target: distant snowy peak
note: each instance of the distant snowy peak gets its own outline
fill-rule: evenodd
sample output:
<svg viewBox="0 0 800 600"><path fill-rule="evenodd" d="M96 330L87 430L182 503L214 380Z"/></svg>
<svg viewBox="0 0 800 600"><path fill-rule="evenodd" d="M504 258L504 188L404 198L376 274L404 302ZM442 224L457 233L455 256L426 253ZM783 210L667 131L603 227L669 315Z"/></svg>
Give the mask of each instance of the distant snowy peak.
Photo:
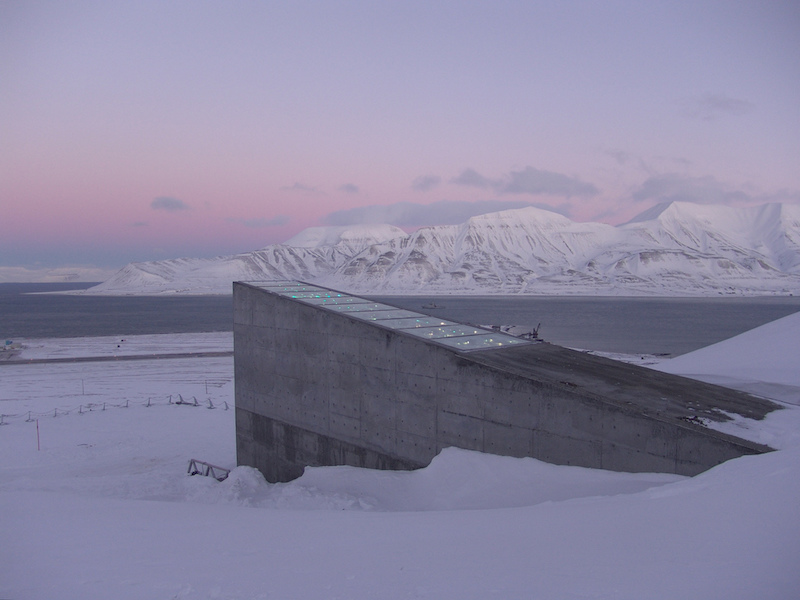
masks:
<svg viewBox="0 0 800 600"><path fill-rule="evenodd" d="M673 202L663 202L653 206L632 218L630 221L622 225L622 227L636 223L646 222L658 219L659 216L673 204L676 204Z"/></svg>
<svg viewBox="0 0 800 600"><path fill-rule="evenodd" d="M674 202L654 207L620 228L645 233L666 245L686 248L702 252L715 253L721 257L749 256L782 271L797 271L800 266L800 206L775 203L752 207L734 208L717 205L701 205L683 202Z"/></svg>
<svg viewBox="0 0 800 600"><path fill-rule="evenodd" d="M352 249L361 249L393 239L407 237L406 233L401 229L395 226L386 224L366 224L362 225L315 227L307 228L288 240L283 245L292 247L309 248L318 248L324 246L342 245Z"/></svg>
<svg viewBox="0 0 800 600"><path fill-rule="evenodd" d="M599 223L577 223L557 213L531 207L476 216L459 225L424 227L409 235L390 224L309 228L283 244L276 244L254 252L212 259L185 259L131 264L89 293L123 294L230 293L232 280L298 279L356 293L421 294L445 293L484 294L677 295L800 293L800 206L769 204L758 207L735 208L674 202L652 208L626 224L616 227Z"/></svg>
<svg viewBox="0 0 800 600"><path fill-rule="evenodd" d="M800 224L800 205L772 203L751 207L734 208L720 205L704 205L686 202L669 202L657 205L645 211L621 227L628 228L638 223L657 221L663 227L673 224L693 224L701 227L748 235L754 238L760 238L777 228L797 228Z"/></svg>
<svg viewBox="0 0 800 600"><path fill-rule="evenodd" d="M535 227L543 229L555 229L569 227L573 222L567 217L555 212L530 206L517 209L512 209L480 215L471 218L466 222L466 226L485 226L528 227Z"/></svg>

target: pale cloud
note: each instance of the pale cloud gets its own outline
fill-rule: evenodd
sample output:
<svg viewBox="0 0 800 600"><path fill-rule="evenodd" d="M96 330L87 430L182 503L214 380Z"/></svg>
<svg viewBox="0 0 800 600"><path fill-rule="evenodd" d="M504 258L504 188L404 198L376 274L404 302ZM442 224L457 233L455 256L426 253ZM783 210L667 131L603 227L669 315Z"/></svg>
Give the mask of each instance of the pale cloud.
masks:
<svg viewBox="0 0 800 600"><path fill-rule="evenodd" d="M747 114L753 111L755 107L754 103L744 100L738 99L722 94L717 94L707 93L701 96L687 99L682 102L681 114L687 117L707 121L711 121L722 115L726 115L739 116Z"/></svg>
<svg viewBox="0 0 800 600"><path fill-rule="evenodd" d="M549 171L536 169L532 167L527 167L521 171L512 171L499 192L504 193L540 195L552 195L568 197L575 196L590 196L598 194L599 190L593 184L585 182L577 178Z"/></svg>
<svg viewBox="0 0 800 600"><path fill-rule="evenodd" d="M161 196L154 199L150 205L153 210L164 210L168 212L174 212L186 210L190 209L186 203L179 199L172 197Z"/></svg>
<svg viewBox="0 0 800 600"><path fill-rule="evenodd" d="M412 189L419 192L429 191L439 186L441 179L438 175L427 174L429 175L422 175L414 179L411 185Z"/></svg>
<svg viewBox="0 0 800 600"><path fill-rule="evenodd" d="M611 157L616 161L618 165L622 166L634 159L633 155L625 151L621 150L613 149L602 151L607 155Z"/></svg>
<svg viewBox="0 0 800 600"><path fill-rule="evenodd" d="M760 198L767 202L794 203L800 203L800 190L782 189L772 193L763 195Z"/></svg>
<svg viewBox="0 0 800 600"><path fill-rule="evenodd" d="M688 169L694 165L693 161L685 157L677 156L664 156L660 155L653 158L663 164L676 165L680 168L684 169Z"/></svg>
<svg viewBox="0 0 800 600"><path fill-rule="evenodd" d="M286 191L299 192L319 194L323 193L317 187L311 186L306 185L299 182L295 182L292 186L284 186L279 189L282 191Z"/></svg>
<svg viewBox="0 0 800 600"><path fill-rule="evenodd" d="M649 174L668 171L677 167L687 169L693 165L692 161L684 157L664 155L643 156L620 149L610 148L599 150L602 154L614 160L619 167L628 167Z"/></svg>
<svg viewBox="0 0 800 600"><path fill-rule="evenodd" d="M494 188L502 184L499 180L493 180L485 177L472 168L467 168L458 176L450 180L450 183L472 187L475 187L483 189Z"/></svg>
<svg viewBox="0 0 800 600"><path fill-rule="evenodd" d="M750 206L771 203L800 203L800 190L786 188L769 192L760 191L749 184L736 188L709 176L692 177L673 173L650 176L633 193L632 198L637 201L654 201L658 203L666 203L675 201L690 202L700 204L721 204L735 206Z"/></svg>
<svg viewBox="0 0 800 600"><path fill-rule="evenodd" d="M360 192L360 190L358 186L352 183L347 183L338 187L338 190L350 194L356 194Z"/></svg>
<svg viewBox="0 0 800 600"><path fill-rule="evenodd" d="M250 228L262 228L282 226L288 224L291 220L289 216L283 215L279 215L272 218L260 218L238 219L233 218L227 219L228 222L240 224Z"/></svg>
<svg viewBox="0 0 800 600"><path fill-rule="evenodd" d="M501 178L493 179L483 176L474 169L468 168L449 182L455 184L493 190L499 194L520 194L562 196L568 198L574 196L593 196L599 194L599 189L591 183L584 182L578 178L550 171L538 169L529 166L519 171L511 171Z"/></svg>
<svg viewBox="0 0 800 600"><path fill-rule="evenodd" d="M637 201L652 200L660 202L683 201L704 204L745 204L754 202L758 199L740 190L732 189L712 176L694 177L671 173L648 177L633 193L633 199Z"/></svg>
<svg viewBox="0 0 800 600"><path fill-rule="evenodd" d="M148 223L143 221L137 221L130 224L131 227L136 227L136 228L140 227L144 227L148 226Z"/></svg>
<svg viewBox="0 0 800 600"><path fill-rule="evenodd" d="M564 206L555 207L519 201L490 200L473 202L445 200L424 205L410 202L401 202L389 205L373 205L338 211L329 214L322 220L327 224L336 226L371 223L384 223L404 227L459 224L474 216L498 211L535 206L564 214L568 207Z"/></svg>

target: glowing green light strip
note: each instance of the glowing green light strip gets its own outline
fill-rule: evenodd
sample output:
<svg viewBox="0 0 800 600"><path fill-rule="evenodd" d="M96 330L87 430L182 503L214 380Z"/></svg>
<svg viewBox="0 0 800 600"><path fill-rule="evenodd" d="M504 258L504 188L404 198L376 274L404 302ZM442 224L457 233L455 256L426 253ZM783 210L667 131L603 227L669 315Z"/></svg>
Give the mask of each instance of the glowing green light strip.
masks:
<svg viewBox="0 0 800 600"><path fill-rule="evenodd" d="M425 339L461 351L504 347L528 344L533 342L507 334L494 332L438 318L336 291L295 281L287 281L245 282L265 290L334 312L346 313L360 320L369 321L412 336Z"/></svg>

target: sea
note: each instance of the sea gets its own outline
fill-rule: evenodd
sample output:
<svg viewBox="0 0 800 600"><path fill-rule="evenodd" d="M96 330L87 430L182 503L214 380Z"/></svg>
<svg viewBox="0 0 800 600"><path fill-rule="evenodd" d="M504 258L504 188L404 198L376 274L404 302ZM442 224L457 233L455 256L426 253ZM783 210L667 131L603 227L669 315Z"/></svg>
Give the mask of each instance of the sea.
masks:
<svg viewBox="0 0 800 600"><path fill-rule="evenodd" d="M514 325L537 330L541 339L567 347L615 353L675 356L724 340L771 321L800 311L800 296L679 298L535 296L369 296L377 301L474 325ZM30 284L2 283L0 287L0 340L198 332L232 331L232 298L228 296L97 296L63 294L58 292L89 288L93 283Z"/></svg>
<svg viewBox="0 0 800 600"><path fill-rule="evenodd" d="M232 298L227 296L110 296L70 295L58 292L85 289L97 283L0 283L0 339L29 338L51 338L225 331L232 331Z"/></svg>

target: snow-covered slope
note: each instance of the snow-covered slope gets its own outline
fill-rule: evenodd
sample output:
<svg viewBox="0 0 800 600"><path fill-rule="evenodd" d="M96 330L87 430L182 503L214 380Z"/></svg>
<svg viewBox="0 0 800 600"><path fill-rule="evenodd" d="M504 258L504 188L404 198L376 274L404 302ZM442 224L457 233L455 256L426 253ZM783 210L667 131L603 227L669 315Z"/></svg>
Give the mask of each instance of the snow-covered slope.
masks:
<svg viewBox="0 0 800 600"><path fill-rule="evenodd" d="M410 235L389 225L310 228L283 244L269 246L254 252L212 259L183 259L131 264L89 293L133 294L162 293L230 293L232 281L280 278L299 279L360 293L565 294L604 295L679 295L800 293L800 206L775 204L739 209L676 202L654 207L627 224L616 227L599 223L576 223L559 214L532 207L477 216L460 225L422 228Z"/></svg>
<svg viewBox="0 0 800 600"><path fill-rule="evenodd" d="M703 379L715 383L748 390L753 384L797 387L800 379L800 311L731 338L661 363L653 368L665 372ZM785 401L800 405L800 398L795 391L793 398L779 397Z"/></svg>
<svg viewBox="0 0 800 600"><path fill-rule="evenodd" d="M338 246L343 249L356 253L371 245L399 237L405 237L406 233L401 229L392 225L380 224L378 225L360 225L346 226L312 227L304 230L285 242L284 246L307 248L315 248L323 246Z"/></svg>

